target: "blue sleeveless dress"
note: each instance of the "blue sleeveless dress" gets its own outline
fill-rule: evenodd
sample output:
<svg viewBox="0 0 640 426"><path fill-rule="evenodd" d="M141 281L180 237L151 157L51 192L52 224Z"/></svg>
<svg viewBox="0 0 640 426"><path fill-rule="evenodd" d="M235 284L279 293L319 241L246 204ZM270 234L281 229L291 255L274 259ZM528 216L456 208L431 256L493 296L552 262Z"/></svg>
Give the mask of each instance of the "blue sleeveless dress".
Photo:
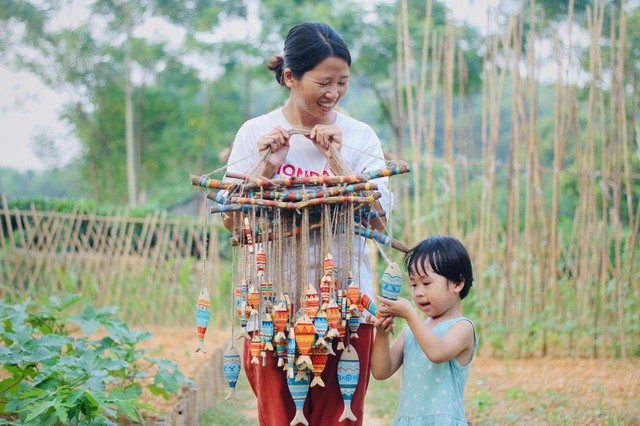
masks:
<svg viewBox="0 0 640 426"><path fill-rule="evenodd" d="M460 321L470 321L474 328L474 344L472 356L468 364L464 366L460 365L455 358L445 363L435 364L430 361L419 346L411 330L407 328L405 332L401 394L397 413L393 424L397 426L418 426L467 425L464 407L463 394L471 363L475 355L478 343L474 323L470 320L463 317L448 319L432 328L438 336L442 336L455 324Z"/></svg>

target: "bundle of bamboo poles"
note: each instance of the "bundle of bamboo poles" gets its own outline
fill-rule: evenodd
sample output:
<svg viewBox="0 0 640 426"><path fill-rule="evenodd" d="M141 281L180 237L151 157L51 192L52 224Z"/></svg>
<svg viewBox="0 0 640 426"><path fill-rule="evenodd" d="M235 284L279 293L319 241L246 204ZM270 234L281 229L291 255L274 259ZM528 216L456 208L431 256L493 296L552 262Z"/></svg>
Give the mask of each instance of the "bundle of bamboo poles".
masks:
<svg viewBox="0 0 640 426"><path fill-rule="evenodd" d="M432 31L431 0L427 0L423 44L414 49L409 33L407 1L403 0L398 25L398 56L394 96L396 123L406 123L413 172L413 185L393 188L401 196L404 221L403 238L410 244L428 235L445 233L458 236L470 249L478 279L467 305L477 316L483 346L495 354L618 357L640 354L640 333L634 325L640 322L640 283L637 258L640 209L637 190L640 173L632 157L639 154L640 145L633 146L633 132L638 133L636 106L638 97L635 85L630 89L625 71L626 23L624 5L605 14L605 2L598 0L585 11L589 43L580 50L575 35L574 2L570 0L568 18L562 23L548 22L533 1L523 3L520 10L508 17L503 34L492 33L485 37L480 106L468 91L468 71L459 39L451 23L442 34ZM550 83L541 83L542 44L551 41L556 74ZM553 88L553 108L540 108L549 104L548 88ZM582 62L588 66L580 72L588 77L586 85L579 75ZM542 121L553 123L553 132L545 131ZM603 52L603 38L607 38L608 52ZM430 206L428 216L423 215L425 204ZM435 131L443 123L443 132ZM499 22L494 15L489 22Z"/></svg>

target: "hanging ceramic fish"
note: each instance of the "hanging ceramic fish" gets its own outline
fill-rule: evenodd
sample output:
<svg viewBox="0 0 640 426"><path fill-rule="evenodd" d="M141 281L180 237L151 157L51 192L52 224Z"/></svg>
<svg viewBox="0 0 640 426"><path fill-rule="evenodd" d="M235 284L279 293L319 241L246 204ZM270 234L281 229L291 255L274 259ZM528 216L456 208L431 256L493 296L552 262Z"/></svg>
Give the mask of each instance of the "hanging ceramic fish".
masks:
<svg viewBox="0 0 640 426"><path fill-rule="evenodd" d="M273 294L273 284L269 281L265 279L262 279L260 287L261 292L263 299L268 301L272 300Z"/></svg>
<svg viewBox="0 0 640 426"><path fill-rule="evenodd" d="M344 410L338 422L341 422L348 419L352 421L358 421L351 409L351 402L357 386L359 378L360 367L358 354L352 345L348 345L341 355L337 368L338 381L344 402Z"/></svg>
<svg viewBox="0 0 640 426"><path fill-rule="evenodd" d="M322 304L321 309L325 311L327 307L330 300L331 288L333 282L332 278L330 274L324 273L321 280L320 285L320 291Z"/></svg>
<svg viewBox="0 0 640 426"><path fill-rule="evenodd" d="M234 346L229 346L226 350L223 356L223 368L224 374L230 388L228 395L225 398L225 400L236 399L236 385L241 369L241 358Z"/></svg>
<svg viewBox="0 0 640 426"><path fill-rule="evenodd" d="M401 270L397 263L391 262L385 270L382 277L381 282L381 293L383 297L393 300L397 300L401 287L402 283Z"/></svg>
<svg viewBox="0 0 640 426"><path fill-rule="evenodd" d="M353 282L352 277L350 271L348 278L347 297L349 301L348 306L352 305L352 304L357 306L360 295L360 289L357 284Z"/></svg>
<svg viewBox="0 0 640 426"><path fill-rule="evenodd" d="M360 323L360 317L359 313L356 308L347 322L350 332L350 337L353 338L357 338L359 337L357 333Z"/></svg>
<svg viewBox="0 0 640 426"><path fill-rule="evenodd" d="M273 320L271 316L268 312L263 313L262 326L262 333L264 334L265 342L265 349L273 351L272 341L274 334L274 325Z"/></svg>
<svg viewBox="0 0 640 426"><path fill-rule="evenodd" d="M312 387L316 385L323 387L325 387L325 384L321 377L322 374L326 366L327 360L327 352L326 348L322 345L315 345L311 350L310 355L313 365L312 373L313 375L313 379L310 386Z"/></svg>
<svg viewBox="0 0 640 426"><path fill-rule="evenodd" d="M334 264L333 258L331 253L327 253L327 254L324 259L323 264L323 274L328 274L330 278L331 277L333 276Z"/></svg>
<svg viewBox="0 0 640 426"><path fill-rule="evenodd" d="M247 296L247 300L249 304L251 307L251 316L258 314L258 309L260 301L260 295L255 285L251 285L248 292Z"/></svg>
<svg viewBox="0 0 640 426"><path fill-rule="evenodd" d="M330 355L335 356L336 354L333 349L333 338L328 338L327 341L326 350L327 348L327 355Z"/></svg>
<svg viewBox="0 0 640 426"><path fill-rule="evenodd" d="M237 315L239 319L241 319L243 306L242 305L245 300L242 294L242 289L239 287L235 289L234 294L234 303L236 310Z"/></svg>
<svg viewBox="0 0 640 426"><path fill-rule="evenodd" d="M303 315L296 321L295 328L295 337L297 346L300 353L296 361L296 365L298 365L300 369L305 368L312 369L312 363L309 354L314 342L315 332L313 324L307 315Z"/></svg>
<svg viewBox="0 0 640 426"><path fill-rule="evenodd" d="M260 356L262 359L262 366L266 366L267 364L267 356L266 347L267 339L263 331L262 330L259 332L260 336Z"/></svg>
<svg viewBox="0 0 640 426"><path fill-rule="evenodd" d="M322 346L327 347L327 342L325 341L325 337L328 330L328 324L327 315L324 311L320 311L316 316L313 321L315 330L318 337L314 345Z"/></svg>
<svg viewBox="0 0 640 426"><path fill-rule="evenodd" d="M366 294L362 294L361 297L361 304L372 314L370 315L376 316L377 314L377 306L370 297Z"/></svg>
<svg viewBox="0 0 640 426"><path fill-rule="evenodd" d="M294 329L292 326L289 330L289 334L287 340L287 378L294 378L295 357L296 351L296 341Z"/></svg>
<svg viewBox="0 0 640 426"><path fill-rule="evenodd" d="M308 284L305 294L306 313L312 322L320 308L320 304L317 291L311 284Z"/></svg>
<svg viewBox="0 0 640 426"><path fill-rule="evenodd" d="M337 350L341 350L345 348L344 342L344 338L346 334L346 321L341 321L338 327L338 334L339 334L337 346Z"/></svg>
<svg viewBox="0 0 640 426"><path fill-rule="evenodd" d="M247 246L249 253L253 254L254 253L253 242L251 234L251 230L248 218L246 216L244 219L244 225L245 229L244 229L246 237Z"/></svg>
<svg viewBox="0 0 640 426"><path fill-rule="evenodd" d="M295 311L294 308L294 304L292 303L290 298L288 292L285 292L284 295L284 300L286 301L286 305L288 309L289 313L289 318L293 318L294 316Z"/></svg>
<svg viewBox="0 0 640 426"><path fill-rule="evenodd" d="M198 337L198 344L195 352L201 351L206 354L204 346L204 340L211 314L210 297L209 293L206 287L202 287L196 303L196 321Z"/></svg>
<svg viewBox="0 0 640 426"><path fill-rule="evenodd" d="M262 346L262 343L260 338L257 333L258 332L254 333L253 337L250 343L250 352L252 356L251 363L259 364L260 362L258 357L259 357Z"/></svg>
<svg viewBox="0 0 640 426"><path fill-rule="evenodd" d="M306 374L301 377L299 374L294 377L287 377L287 383L296 408L296 412L294 418L290 421L290 426L301 424L308 426L309 424L304 415L303 411L304 403L308 394L310 381L308 376Z"/></svg>
<svg viewBox="0 0 640 426"><path fill-rule="evenodd" d="M348 312L347 308L348 302L348 298L343 295L340 301L341 301L341 323L345 328L346 326L346 322L348 318Z"/></svg>
<svg viewBox="0 0 640 426"><path fill-rule="evenodd" d="M248 333L246 328L247 326L247 322L248 322L247 318L251 311L251 308L249 307L247 302L242 302L242 306L241 308L242 310L240 314L241 326L241 331L239 337L238 335L238 339L244 338L247 339L251 339L251 337Z"/></svg>
<svg viewBox="0 0 640 426"><path fill-rule="evenodd" d="M257 274L260 275L264 275L264 272L266 264L266 254L262 248L263 247L259 247L256 253L255 257L257 268Z"/></svg>
<svg viewBox="0 0 640 426"><path fill-rule="evenodd" d="M285 330L289 320L288 310L284 302L278 302L275 307L273 321L276 333L274 340L277 342L286 340Z"/></svg>
<svg viewBox="0 0 640 426"><path fill-rule="evenodd" d="M331 338L339 336L338 329L340 322L341 318L340 309L337 304L335 300L331 299L327 308L327 318L329 329L327 333L327 337Z"/></svg>
<svg viewBox="0 0 640 426"><path fill-rule="evenodd" d="M285 363L285 357L287 349L286 340L287 339L282 339L284 340L278 341L276 343L276 351L278 360L277 365L280 367L284 367L286 370Z"/></svg>

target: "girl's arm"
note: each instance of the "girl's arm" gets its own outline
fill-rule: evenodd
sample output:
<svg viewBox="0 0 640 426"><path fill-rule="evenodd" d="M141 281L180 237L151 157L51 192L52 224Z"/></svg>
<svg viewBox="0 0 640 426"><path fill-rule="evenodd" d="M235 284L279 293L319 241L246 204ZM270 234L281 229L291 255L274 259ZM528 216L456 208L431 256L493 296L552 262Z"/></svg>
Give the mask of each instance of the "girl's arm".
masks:
<svg viewBox="0 0 640 426"><path fill-rule="evenodd" d="M393 343L390 348L390 339L389 337L392 326L392 318L373 318L370 316L366 319L376 325L376 333L371 360L372 374L375 379L380 380L385 380L394 374L403 363L404 332Z"/></svg>
<svg viewBox="0 0 640 426"><path fill-rule="evenodd" d="M455 357L461 365L467 364L471 358L474 342L473 325L468 321L461 321L453 325L451 328L444 336L440 337L432 331L428 324L424 322L418 313L407 299L399 298L395 301L378 297L382 303L377 307L381 315L405 318L414 335L417 342L427 357L434 363L439 363L448 362Z"/></svg>

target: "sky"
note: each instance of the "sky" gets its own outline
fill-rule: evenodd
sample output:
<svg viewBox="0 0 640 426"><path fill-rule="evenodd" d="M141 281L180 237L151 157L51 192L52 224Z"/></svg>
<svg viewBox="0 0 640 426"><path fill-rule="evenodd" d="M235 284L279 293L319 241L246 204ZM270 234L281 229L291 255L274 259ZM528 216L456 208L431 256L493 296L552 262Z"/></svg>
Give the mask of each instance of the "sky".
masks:
<svg viewBox="0 0 640 426"><path fill-rule="evenodd" d="M25 72L13 72L0 65L0 167L8 167L23 171L28 170L43 170L50 167L63 164L79 152L79 143L65 123L59 119L63 105L69 98L64 94L48 88L32 74ZM487 8L498 5L498 0L456 0L455 7L452 11L454 20L466 21L483 31L487 25ZM32 141L39 136L45 135L54 140L59 148L57 158L43 162L34 154ZM60 16L60 26L72 22L76 22L86 16L86 5L89 0L75 0L71 8ZM153 32L159 29L151 27L147 30Z"/></svg>

